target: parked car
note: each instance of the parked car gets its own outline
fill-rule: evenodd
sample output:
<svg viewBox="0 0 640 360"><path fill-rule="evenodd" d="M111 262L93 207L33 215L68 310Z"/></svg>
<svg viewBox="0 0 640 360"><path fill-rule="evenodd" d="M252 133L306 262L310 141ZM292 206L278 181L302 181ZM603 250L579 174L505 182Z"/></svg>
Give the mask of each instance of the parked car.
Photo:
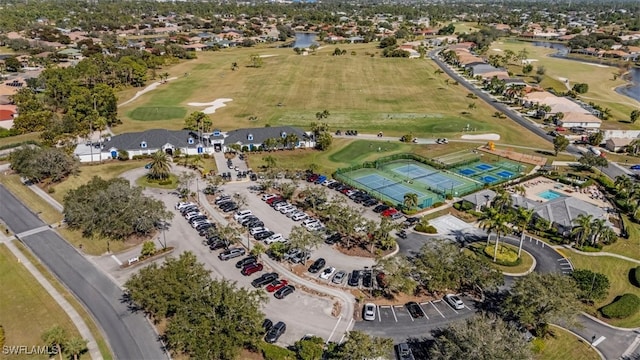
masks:
<svg viewBox="0 0 640 360"><path fill-rule="evenodd" d="M233 217L235 218L233 219L237 221L249 215L252 215L252 211L250 210L241 210L237 212L236 212Z"/></svg>
<svg viewBox="0 0 640 360"><path fill-rule="evenodd" d="M342 238L342 236L337 232L334 233L330 235L325 239L325 243L332 245L333 244L340 241Z"/></svg>
<svg viewBox="0 0 640 360"><path fill-rule="evenodd" d="M277 299L283 299L287 296L291 294L295 291L295 287L291 285L286 285L278 290L274 293L274 297Z"/></svg>
<svg viewBox="0 0 640 360"><path fill-rule="evenodd" d="M464 309L465 306L463 302L458 296L452 294L448 294L446 295L445 295L444 299L450 306L456 310L460 310Z"/></svg>
<svg viewBox="0 0 640 360"><path fill-rule="evenodd" d="M369 288L373 286L372 278L372 274L371 270L365 270L363 274L362 280L362 284L364 288L365 287Z"/></svg>
<svg viewBox="0 0 640 360"><path fill-rule="evenodd" d="M363 308L363 319L367 321L373 321L375 320L376 310L376 305L372 303L366 303Z"/></svg>
<svg viewBox="0 0 640 360"><path fill-rule="evenodd" d="M310 254L306 252L300 252L298 253L290 259L291 262L296 263L304 263L310 258Z"/></svg>
<svg viewBox="0 0 640 360"><path fill-rule="evenodd" d="M272 194L263 194L262 199L263 201L267 201L274 198L278 197L278 195Z"/></svg>
<svg viewBox="0 0 640 360"><path fill-rule="evenodd" d="M410 227L414 225L420 221L420 218L418 217L409 217L403 222L403 226L406 228Z"/></svg>
<svg viewBox="0 0 640 360"><path fill-rule="evenodd" d="M377 206L372 210L376 213L380 213L390 208L388 205L381 204Z"/></svg>
<svg viewBox="0 0 640 360"><path fill-rule="evenodd" d="M294 221L300 221L305 219L309 216L305 213L300 212L295 214L290 218Z"/></svg>
<svg viewBox="0 0 640 360"><path fill-rule="evenodd" d="M180 210L184 208L192 206L196 206L196 204L191 202L180 202L176 204L175 208L176 210Z"/></svg>
<svg viewBox="0 0 640 360"><path fill-rule="evenodd" d="M218 255L219 259L224 261L237 257L245 255L246 252L244 248L231 248L223 252Z"/></svg>
<svg viewBox="0 0 640 360"><path fill-rule="evenodd" d="M285 242L286 240L283 236L282 234L278 233L276 234L274 234L264 240L264 242L268 245L269 245L276 242Z"/></svg>
<svg viewBox="0 0 640 360"><path fill-rule="evenodd" d="M258 233L263 232L269 231L269 229L263 226L259 226L255 227L251 227L250 226L249 231L252 236Z"/></svg>
<svg viewBox="0 0 640 360"><path fill-rule="evenodd" d="M238 261L235 265L237 269L243 268L248 265L257 262L257 258L255 256L251 255L249 256L244 258Z"/></svg>
<svg viewBox="0 0 640 360"><path fill-rule="evenodd" d="M282 201L284 199L280 196L276 196L266 200L266 201L267 204L271 205L278 202Z"/></svg>
<svg viewBox="0 0 640 360"><path fill-rule="evenodd" d="M417 318L424 317L424 313L422 309L418 303L416 302L409 302L405 305L410 314L413 318Z"/></svg>
<svg viewBox="0 0 640 360"><path fill-rule="evenodd" d="M247 265L241 270L242 275L248 276L252 274L263 270L263 265L259 263L252 263Z"/></svg>
<svg viewBox="0 0 640 360"><path fill-rule="evenodd" d="M297 211L297 209L296 207L292 205L288 205L280 209L280 213L285 215L295 211Z"/></svg>
<svg viewBox="0 0 640 360"><path fill-rule="evenodd" d="M364 207L369 207L377 204L379 202L376 199L372 198L369 199L364 201L363 201L362 205L366 206Z"/></svg>
<svg viewBox="0 0 640 360"><path fill-rule="evenodd" d="M397 345L398 360L415 360L415 358L412 352L412 351L407 343L401 343Z"/></svg>
<svg viewBox="0 0 640 360"><path fill-rule="evenodd" d="M267 292L274 292L278 290L287 285L288 285L288 281L283 279L281 280L275 280L268 285L267 286L266 288Z"/></svg>
<svg viewBox="0 0 640 360"><path fill-rule="evenodd" d="M284 334L286 330L286 324L280 321L271 327L265 336L265 341L268 343L275 343L280 338L282 334Z"/></svg>
<svg viewBox="0 0 640 360"><path fill-rule="evenodd" d="M332 283L337 284L342 284L346 276L346 272L341 270L337 272L336 272L334 276L333 275Z"/></svg>
<svg viewBox="0 0 640 360"><path fill-rule="evenodd" d="M397 210L393 208L389 208L389 209L383 211L381 214L384 217L390 217L399 212Z"/></svg>
<svg viewBox="0 0 640 360"><path fill-rule="evenodd" d="M262 327L265 332L265 333L269 331L272 328L273 324L272 320L268 319L265 319L262 324Z"/></svg>
<svg viewBox="0 0 640 360"><path fill-rule="evenodd" d="M263 240L273 235L274 233L271 231L263 231L265 232L261 232L254 235L254 239L259 240Z"/></svg>
<svg viewBox="0 0 640 360"><path fill-rule="evenodd" d="M270 283L274 280L278 279L279 275L278 274L274 272L275 273L266 273L255 279L251 282L251 285L256 288L258 288L265 285Z"/></svg>
<svg viewBox="0 0 640 360"><path fill-rule="evenodd" d="M404 215L400 212L396 212L394 213L389 217L393 220L401 219Z"/></svg>
<svg viewBox="0 0 640 360"><path fill-rule="evenodd" d="M222 239L218 239L212 242L211 242L209 246L210 250L216 250L224 248L227 249L230 244L230 242L226 240Z"/></svg>
<svg viewBox="0 0 640 360"><path fill-rule="evenodd" d="M320 275L320 278L328 280L335 271L335 267L327 267L329 268L325 268Z"/></svg>
<svg viewBox="0 0 640 360"><path fill-rule="evenodd" d="M309 272L312 273L316 273L318 272L325 266L326 262L324 258L318 258L308 269Z"/></svg>
<svg viewBox="0 0 640 360"><path fill-rule="evenodd" d="M348 281L348 285L350 286L357 287L359 284L360 279L361 275L361 271L359 270L353 270L350 275Z"/></svg>

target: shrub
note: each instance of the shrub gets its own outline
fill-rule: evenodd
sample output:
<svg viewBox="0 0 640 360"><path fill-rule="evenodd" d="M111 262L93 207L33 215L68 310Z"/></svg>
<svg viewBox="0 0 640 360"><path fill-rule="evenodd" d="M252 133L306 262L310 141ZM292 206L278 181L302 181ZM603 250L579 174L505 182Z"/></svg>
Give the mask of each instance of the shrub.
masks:
<svg viewBox="0 0 640 360"><path fill-rule="evenodd" d="M628 293L622 295L617 298L611 303L601 308L600 310L603 315L608 318L618 318L616 319L626 318L636 313L640 308L640 299L637 295Z"/></svg>
<svg viewBox="0 0 640 360"><path fill-rule="evenodd" d="M437 202L433 204L432 207L435 208L442 206L445 203L441 202Z"/></svg>
<svg viewBox="0 0 640 360"><path fill-rule="evenodd" d="M435 234L437 233L437 229L432 225L417 224L414 229L419 232L430 234Z"/></svg>
<svg viewBox="0 0 640 360"><path fill-rule="evenodd" d="M506 266L516 266L521 264L522 260L521 258L518 258L517 252L510 248L503 245L499 245L497 257L495 263L499 265ZM495 248L495 245L489 245L484 248L484 252L486 256L493 260Z"/></svg>
<svg viewBox="0 0 640 360"><path fill-rule="evenodd" d="M633 272L632 280L634 281L634 284L636 287L640 287L640 266L639 266L632 270Z"/></svg>
<svg viewBox="0 0 640 360"><path fill-rule="evenodd" d="M417 209L413 208L411 209L403 209L402 212L407 215L413 215L417 213L418 211Z"/></svg>
<svg viewBox="0 0 640 360"><path fill-rule="evenodd" d="M162 186L166 185L170 185L172 184L172 180L170 179L166 179L168 180L163 180L158 182L158 184Z"/></svg>
<svg viewBox="0 0 640 360"><path fill-rule="evenodd" d="M296 358L295 353L292 351L275 345L262 342L259 346L263 356L265 360L295 360Z"/></svg>

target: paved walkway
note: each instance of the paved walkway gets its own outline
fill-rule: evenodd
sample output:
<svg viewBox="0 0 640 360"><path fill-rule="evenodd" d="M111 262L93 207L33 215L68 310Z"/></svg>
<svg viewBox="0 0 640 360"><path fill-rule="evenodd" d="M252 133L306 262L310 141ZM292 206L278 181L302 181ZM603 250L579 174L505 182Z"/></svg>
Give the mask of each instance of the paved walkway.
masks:
<svg viewBox="0 0 640 360"><path fill-rule="evenodd" d="M30 261L17 247L13 242L6 238L4 234L0 234L0 243L4 243L7 247L17 259L32 275L67 314L78 330L81 337L87 341L88 352L92 359L101 359L103 358L98 348L96 341L88 327L82 318L71 304L65 299Z"/></svg>
<svg viewBox="0 0 640 360"><path fill-rule="evenodd" d="M40 197L52 206L58 211L62 213L64 208L62 204L61 204L47 193L36 185L29 185L28 187L37 195Z"/></svg>
<svg viewBox="0 0 640 360"><path fill-rule="evenodd" d="M586 256L591 256L595 257L602 256L608 256L617 258L636 263L636 264L640 264L640 260L614 253L606 252L584 252L576 249L568 245L557 245L552 248L559 249L565 249Z"/></svg>

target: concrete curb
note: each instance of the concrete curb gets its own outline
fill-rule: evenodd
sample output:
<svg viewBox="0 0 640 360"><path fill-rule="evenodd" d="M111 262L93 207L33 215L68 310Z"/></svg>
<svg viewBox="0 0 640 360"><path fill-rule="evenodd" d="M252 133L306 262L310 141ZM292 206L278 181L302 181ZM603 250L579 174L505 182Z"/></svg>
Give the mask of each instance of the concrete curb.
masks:
<svg viewBox="0 0 640 360"><path fill-rule="evenodd" d="M503 272L503 275L513 277L520 277L525 276L533 272L537 264L537 261L535 257L528 252L524 250L522 250L522 252L527 254L533 259L533 263L531 267L526 271L522 273L511 273Z"/></svg>
<svg viewBox="0 0 640 360"><path fill-rule="evenodd" d="M566 249L581 255L588 256L596 257L609 256L636 263L636 264L640 264L640 260L635 259L631 258L621 255L613 253L607 252L586 252L575 249L568 245L553 246L554 250L558 248Z"/></svg>
<svg viewBox="0 0 640 360"><path fill-rule="evenodd" d="M602 325L616 330L630 332L636 332L640 331L640 327L638 328L623 328L614 326L607 323L587 313L583 312L581 312L581 314L587 317L592 320L592 321L597 322Z"/></svg>
<svg viewBox="0 0 640 360"><path fill-rule="evenodd" d="M604 355L597 347L593 346L589 340L582 337L573 331L558 325L554 324L548 324L550 325L561 329L573 335L579 339L583 340L599 355L602 360L606 360L606 358Z"/></svg>
<svg viewBox="0 0 640 360"><path fill-rule="evenodd" d="M390 258L398 254L400 250L398 243L396 242L395 246L395 250L389 254L386 255L381 258L384 259Z"/></svg>

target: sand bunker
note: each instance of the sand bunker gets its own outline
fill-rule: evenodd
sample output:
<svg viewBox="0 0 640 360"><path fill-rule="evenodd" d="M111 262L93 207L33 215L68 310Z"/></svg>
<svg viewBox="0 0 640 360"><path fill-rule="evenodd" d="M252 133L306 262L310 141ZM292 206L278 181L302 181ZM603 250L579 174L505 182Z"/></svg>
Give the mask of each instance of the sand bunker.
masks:
<svg viewBox="0 0 640 360"><path fill-rule="evenodd" d="M536 62L539 60L537 59L524 59L523 61L522 59L522 64L531 64L532 62Z"/></svg>
<svg viewBox="0 0 640 360"><path fill-rule="evenodd" d="M462 135L461 138L467 140L490 140L495 141L500 140L500 134L490 133L488 134L467 135Z"/></svg>
<svg viewBox="0 0 640 360"><path fill-rule="evenodd" d="M267 58L271 57L278 56L277 54L264 54L266 55L261 55L258 57L263 58Z"/></svg>
<svg viewBox="0 0 640 360"><path fill-rule="evenodd" d="M581 62L579 63L584 64L594 66L601 68L608 68L609 66L604 65L600 64L596 64L587 62Z"/></svg>
<svg viewBox="0 0 640 360"><path fill-rule="evenodd" d="M137 92L136 93L132 98L118 105L119 106L123 106L128 104L132 102L144 94L155 89L164 82L154 82L142 90ZM177 79L177 77L173 77L166 79L166 81L165 82Z"/></svg>
<svg viewBox="0 0 640 360"><path fill-rule="evenodd" d="M495 48L491 50L498 52L503 52L503 50L498 48Z"/></svg>
<svg viewBox="0 0 640 360"><path fill-rule="evenodd" d="M229 102L234 100L226 98L221 98L208 103L189 103L186 105L198 107L207 106L202 112L206 114L213 114L219 108L226 106L225 102Z"/></svg>

